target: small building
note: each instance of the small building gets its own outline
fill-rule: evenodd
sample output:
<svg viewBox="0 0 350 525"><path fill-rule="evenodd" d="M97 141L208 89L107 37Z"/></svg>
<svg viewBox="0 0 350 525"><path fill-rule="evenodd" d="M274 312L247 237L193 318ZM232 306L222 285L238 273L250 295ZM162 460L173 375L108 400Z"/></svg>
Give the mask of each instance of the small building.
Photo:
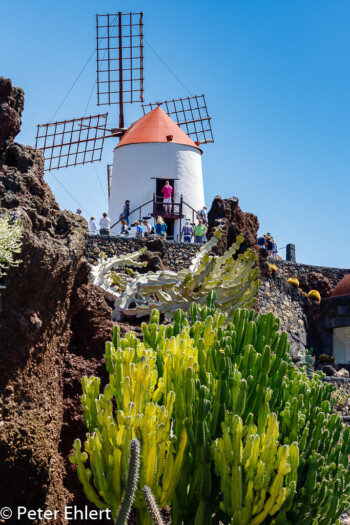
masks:
<svg viewBox="0 0 350 525"><path fill-rule="evenodd" d="M175 240L180 240L180 232L186 218L195 221L197 212L204 206L204 194L201 158L202 151L178 125L158 106L130 126L114 150L114 155L109 205L109 215L112 225L118 222L126 200L130 200L130 221L141 220L146 217L156 220L156 216L162 216L168 227L167 236ZM162 190L167 180L173 188L171 205L164 208ZM120 223L110 229L112 234L120 231Z"/></svg>
<svg viewBox="0 0 350 525"><path fill-rule="evenodd" d="M323 299L321 305L321 312L323 333L324 353L334 356L336 364L350 365L350 273L341 280L333 290L330 297Z"/></svg>

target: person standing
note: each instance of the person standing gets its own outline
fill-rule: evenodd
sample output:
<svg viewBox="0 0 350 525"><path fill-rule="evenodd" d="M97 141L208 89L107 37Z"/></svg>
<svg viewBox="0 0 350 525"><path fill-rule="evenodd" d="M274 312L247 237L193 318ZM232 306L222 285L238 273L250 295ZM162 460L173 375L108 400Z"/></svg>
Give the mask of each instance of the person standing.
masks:
<svg viewBox="0 0 350 525"><path fill-rule="evenodd" d="M259 248L264 249L265 249L266 245L266 236L265 234L261 236L258 239L258 244Z"/></svg>
<svg viewBox="0 0 350 525"><path fill-rule="evenodd" d="M82 210L79 208L78 210L77 208L76 214L81 215L82 214Z"/></svg>
<svg viewBox="0 0 350 525"><path fill-rule="evenodd" d="M169 214L171 211L171 205L170 207L171 202L171 198L173 189L168 180L165 184L162 189L163 197L164 211Z"/></svg>
<svg viewBox="0 0 350 525"><path fill-rule="evenodd" d="M135 237L138 238L142 238L142 235L143 231L142 226L141 226L139 221L135 221L134 224L134 225L136 228L136 232Z"/></svg>
<svg viewBox="0 0 350 525"><path fill-rule="evenodd" d="M162 217L158 215L155 227L155 231L157 235L160 235L164 240L166 237L167 226L165 223Z"/></svg>
<svg viewBox="0 0 350 525"><path fill-rule="evenodd" d="M100 235L107 236L109 236L110 232L110 226L111 222L109 218L108 219L108 215L105 211L103 214L103 216L100 220Z"/></svg>
<svg viewBox="0 0 350 525"><path fill-rule="evenodd" d="M149 224L148 220L144 220L143 223L143 231L144 237L149 237L151 233L152 229L151 225Z"/></svg>
<svg viewBox="0 0 350 525"><path fill-rule="evenodd" d="M185 239L184 240L184 242L190 243L194 235L194 231L189 219L186 219L186 223L183 227L181 233L181 238Z"/></svg>
<svg viewBox="0 0 350 525"><path fill-rule="evenodd" d="M203 243L207 229L206 225L204 224L202 219L199 219L198 224L195 226L194 231L195 239L195 243L203 244Z"/></svg>
<svg viewBox="0 0 350 525"><path fill-rule="evenodd" d="M273 246L273 240L269 233L267 238L266 248L268 253L269 258L270 257L272 256Z"/></svg>
<svg viewBox="0 0 350 525"><path fill-rule="evenodd" d="M277 244L274 240L273 238L271 239L272 243L272 257L274 258L278 258L278 249Z"/></svg>
<svg viewBox="0 0 350 525"><path fill-rule="evenodd" d="M208 225L207 214L207 206L204 205L202 209L199 212L199 217L197 218L201 218L206 226Z"/></svg>
<svg viewBox="0 0 350 525"><path fill-rule="evenodd" d="M128 200L126 200L124 205L123 210L119 217L119 221L120 220L124 219L126 222L128 226L129 224L130 206L130 201Z"/></svg>
<svg viewBox="0 0 350 525"><path fill-rule="evenodd" d="M92 215L88 224L89 235L96 235L97 233L97 226L95 221L95 217L93 216Z"/></svg>

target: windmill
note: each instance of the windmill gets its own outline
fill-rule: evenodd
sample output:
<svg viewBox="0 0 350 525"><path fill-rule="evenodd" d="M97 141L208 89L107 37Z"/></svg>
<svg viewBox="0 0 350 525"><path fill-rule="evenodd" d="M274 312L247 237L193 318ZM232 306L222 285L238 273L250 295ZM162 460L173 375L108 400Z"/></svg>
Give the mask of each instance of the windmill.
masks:
<svg viewBox="0 0 350 525"><path fill-rule="evenodd" d="M112 221L111 231L115 232L125 200L131 200L130 219L135 220L162 215L169 227L168 233L175 239L179 239L182 219L191 215L193 222L197 211L204 205L204 196L200 145L214 142L211 127L211 119L208 113L204 94L200 95L145 104L143 94L144 52L143 13L119 13L114 14L96 15L97 106L117 105L119 109L119 128L108 128L108 113L104 113L51 123L37 125L36 147L42 150L45 158L45 171L101 161L105 138L119 138L119 144L115 147L113 165L107 165L109 215ZM124 122L124 106L139 102L145 115L126 129ZM163 206L161 189L167 179L173 188L171 206Z"/></svg>

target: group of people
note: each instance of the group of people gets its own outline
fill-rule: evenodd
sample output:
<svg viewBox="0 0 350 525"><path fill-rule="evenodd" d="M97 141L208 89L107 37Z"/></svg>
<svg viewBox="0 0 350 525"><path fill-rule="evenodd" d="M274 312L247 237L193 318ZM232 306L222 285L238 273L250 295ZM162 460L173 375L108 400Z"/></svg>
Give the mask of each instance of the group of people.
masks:
<svg viewBox="0 0 350 525"><path fill-rule="evenodd" d="M186 219L186 222L182 229L181 234L181 238L184 242L191 243L193 238L195 243L202 244L206 242L206 234L208 229L202 218L198 218L198 224L194 225L190 223L190 219Z"/></svg>
<svg viewBox="0 0 350 525"><path fill-rule="evenodd" d="M192 240L196 243L202 244L206 242L206 236L208 223L207 216L207 208L205 205L197 214L198 224L191 223L188 218L180 233L180 240L191 244ZM137 220L132 225L136 229L131 233L137 238L147 237L154 234L159 236L165 240L168 228L162 217L158 215L154 228L146 218L142 222ZM106 212L105 212L99 222L99 229L96 223L95 217L91 216L88 227L90 236L98 234L108 237L110 233L111 221ZM129 235L130 225L130 200L126 200L119 218L121 226L120 235ZM163 198L163 208L165 214L171 214L171 209L172 195L173 189L168 180L162 188ZM76 213L81 214L80 208Z"/></svg>
<svg viewBox="0 0 350 525"><path fill-rule="evenodd" d="M92 235L96 235L99 233L100 235L107 236L109 235L110 229L111 221L106 212L104 212L102 217L99 222L99 229L98 227L94 216L91 216L88 226L89 234Z"/></svg>
<svg viewBox="0 0 350 525"><path fill-rule="evenodd" d="M278 258L278 249L273 237L272 237L271 233L266 233L268 234L264 234L258 238L258 246L263 249L267 250L268 256L274 258Z"/></svg>

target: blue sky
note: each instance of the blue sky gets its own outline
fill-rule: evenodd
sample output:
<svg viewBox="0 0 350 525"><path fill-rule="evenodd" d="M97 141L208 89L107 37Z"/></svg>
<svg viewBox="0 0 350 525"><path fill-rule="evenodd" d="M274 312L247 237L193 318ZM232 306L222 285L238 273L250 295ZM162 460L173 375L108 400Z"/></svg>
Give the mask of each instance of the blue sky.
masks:
<svg viewBox="0 0 350 525"><path fill-rule="evenodd" d="M203 169L207 207L217 193L224 197L239 196L241 208L258 216L262 233L270 231L281 248L289 242L296 243L297 261L305 263L350 268L350 245L347 234L350 221L349 191L350 85L350 2L346 0L246 0L189 2L184 0L173 2L150 0L128 2L64 0L59 2L16 0L0 0L1 10L0 35L0 75L11 78L14 84L25 89L25 108L19 142L34 145L37 124L49 122L95 48L95 14L144 11L144 32L147 40L192 94L205 94L213 128L215 143L204 146ZM56 171L45 175L61 207L75 211L78 205L56 180L60 181L83 207L85 216L92 214L99 217L106 208L106 164L111 162L115 138L105 142L103 162L83 166ZM145 102L189 96L185 90L146 44L145 49ZM61 120L83 116L95 82L96 61L93 56L54 119ZM127 126L142 115L140 105L126 106L125 116ZM105 112L106 106L97 107L95 90L87 109L87 115ZM117 106L108 108L112 123L117 124Z"/></svg>

